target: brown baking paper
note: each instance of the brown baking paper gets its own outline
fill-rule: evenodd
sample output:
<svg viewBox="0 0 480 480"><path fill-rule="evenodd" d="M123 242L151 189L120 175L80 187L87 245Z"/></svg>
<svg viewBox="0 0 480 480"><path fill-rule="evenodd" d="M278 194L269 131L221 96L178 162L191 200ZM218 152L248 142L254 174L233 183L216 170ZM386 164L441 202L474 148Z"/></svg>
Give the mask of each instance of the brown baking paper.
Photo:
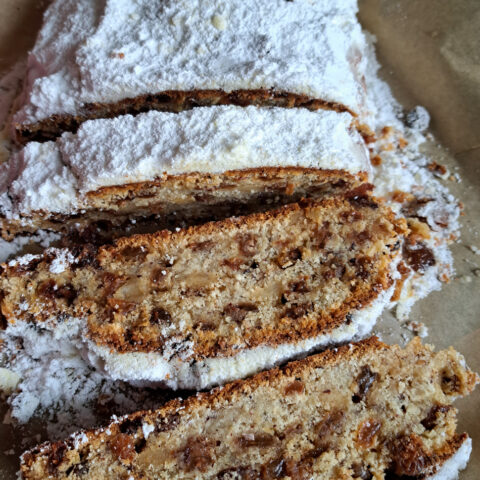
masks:
<svg viewBox="0 0 480 480"><path fill-rule="evenodd" d="M480 373L480 256L472 251L471 246L480 247L480 2L476 0L401 0L360 0L360 21L365 28L377 36L377 56L383 66L381 74L391 86L396 97L407 110L419 104L425 106L432 116L431 130L437 139L426 147L431 157L460 176L461 182L447 181L450 191L466 205L460 242L452 246L455 260L456 277L439 292L434 292L414 306L410 319L426 323L430 334L425 340L440 349L451 345L464 354L470 367ZM40 25L42 12L48 2L36 0L0 0L0 76L31 48ZM480 387L470 397L458 401L459 415L459 431L467 431L473 439L473 451L469 465L460 476L461 480L480 480ZM41 425L30 425L23 430L15 430L9 425L0 424L0 480L13 479L18 468L18 455L22 449L22 439L41 429ZM377 329L384 341L405 344L406 332L390 314L385 314ZM4 415L6 408L4 404L0 406L0 415ZM13 448L16 455L4 455Z"/></svg>

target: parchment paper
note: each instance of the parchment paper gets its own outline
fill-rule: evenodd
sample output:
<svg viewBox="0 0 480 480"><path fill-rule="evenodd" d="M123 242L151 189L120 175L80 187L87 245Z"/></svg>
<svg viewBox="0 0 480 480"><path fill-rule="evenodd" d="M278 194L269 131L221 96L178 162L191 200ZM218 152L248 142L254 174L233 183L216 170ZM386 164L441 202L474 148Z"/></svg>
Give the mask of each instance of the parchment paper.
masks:
<svg viewBox="0 0 480 480"><path fill-rule="evenodd" d="M435 292L414 306L410 319L426 323L430 334L425 340L440 349L451 345L464 354L471 368L480 373L480 255L473 252L471 246L480 247L480 0L360 0L360 20L364 27L377 36L377 55L383 67L381 74L391 86L396 97L407 110L418 104L425 106L432 116L431 130L436 139L427 148L434 160L460 175L461 182L447 181L450 191L465 204L461 241L451 247L455 258L456 277L439 292ZM0 75L10 68L32 46L41 21L42 12L48 2L36 0L0 0ZM473 395L456 403L459 410L459 431L467 431L473 439L474 447L469 466L460 476L461 480L480 480L480 387ZM21 451L21 435L28 435L39 426L31 426L21 434L7 425L0 424L0 479L13 479L18 468L18 455ZM391 315L386 314L377 330L385 341L405 344L405 331ZM0 405L1 419L6 411L5 405ZM15 448L15 455L4 455L11 448Z"/></svg>

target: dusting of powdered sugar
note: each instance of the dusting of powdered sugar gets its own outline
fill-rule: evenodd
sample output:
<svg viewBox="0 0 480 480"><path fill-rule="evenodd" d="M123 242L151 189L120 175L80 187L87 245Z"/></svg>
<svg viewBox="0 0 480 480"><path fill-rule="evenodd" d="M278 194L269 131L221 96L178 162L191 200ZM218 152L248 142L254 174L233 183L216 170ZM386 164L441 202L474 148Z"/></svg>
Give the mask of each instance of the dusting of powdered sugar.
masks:
<svg viewBox="0 0 480 480"><path fill-rule="evenodd" d="M427 141L424 131L428 128L429 115L424 107L417 106L404 116L401 106L394 98L388 85L379 78L378 72L380 67L375 57L374 46L375 38L366 32L368 47L365 52L368 65L365 78L367 89L367 101L370 118L367 123L374 129L377 139L374 143L369 144L371 158L377 157L381 160L375 163L372 180L375 195L385 198L390 207L398 214L402 215L402 204L394 200L394 192L405 192L413 195L417 198L428 199L428 202L417 211L418 215L426 219L431 230L430 238L423 241L435 256L435 264L418 273L413 272L405 281L396 306L396 314L399 319L406 320L413 304L434 290L440 290L443 281L453 276L453 259L448 246L449 239L458 237L460 208L456 199L428 168L432 159L422 152L422 147Z"/></svg>
<svg viewBox="0 0 480 480"><path fill-rule="evenodd" d="M152 180L165 174L177 174L187 172L200 172L215 173L238 169L281 165L323 168L328 169L343 168L355 173L370 168L367 153L360 136L351 126L352 118L350 114L321 110L313 112L305 109L263 108L253 107L219 106L208 108L199 108L179 113L150 112L133 117L128 115L115 118L85 122L76 134L64 134L58 142L63 158L78 178L81 192L91 191L105 185L119 185L136 181Z"/></svg>
<svg viewBox="0 0 480 480"><path fill-rule="evenodd" d="M49 270L51 273L56 274L62 273L70 267L73 263L75 259L74 257L68 249L54 249L55 253L55 256L50 265Z"/></svg>
<svg viewBox="0 0 480 480"><path fill-rule="evenodd" d="M59 439L81 428L93 427L113 413L120 414L130 413L140 408L154 408L164 403L166 396L160 392L154 393L148 389L137 389L119 381L115 382L107 378L83 360L78 341L79 329L79 321L67 321L58 323L54 329L47 327L43 328L22 322L9 327L9 335L4 336L2 367L14 373L20 378L17 392L8 398L10 409L10 416L22 425L40 414L47 423L47 431L49 439ZM83 441L81 435L77 441ZM0 386L2 378L0 371Z"/></svg>
<svg viewBox="0 0 480 480"><path fill-rule="evenodd" d="M9 172L3 175L3 197L0 196L0 207L8 219L40 211L70 214L88 207L84 194L105 186L153 180L162 176L191 172L219 173L229 170L281 165L333 169L344 169L353 173L371 170L368 154L360 135L352 126L352 116L348 113L319 110L225 106L199 108L179 113L169 113L153 111L136 116L126 115L111 119L94 120L83 123L76 134L66 133L54 142L39 143L31 142L2 167Z"/></svg>
<svg viewBox="0 0 480 480"><path fill-rule="evenodd" d="M333 0L297 0L293 2L282 0L214 0L207 2L200 0L168 0L161 2L119 0L89 1L56 0L46 12L44 24L29 59L29 83L24 93L25 105L15 118L18 123L31 123L59 113L78 113L83 104L91 102L113 102L143 94L155 93L167 90L218 89L229 91L240 89L278 89L342 104L357 112L362 111L364 94L361 83L364 65L360 53L364 48L364 37L356 18L357 0L337 2Z"/></svg>

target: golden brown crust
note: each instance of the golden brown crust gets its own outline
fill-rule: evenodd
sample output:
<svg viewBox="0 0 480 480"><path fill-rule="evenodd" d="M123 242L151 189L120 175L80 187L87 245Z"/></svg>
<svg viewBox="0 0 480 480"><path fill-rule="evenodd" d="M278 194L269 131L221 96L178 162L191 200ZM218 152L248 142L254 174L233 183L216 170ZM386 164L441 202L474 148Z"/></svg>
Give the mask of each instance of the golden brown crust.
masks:
<svg viewBox="0 0 480 480"><path fill-rule="evenodd" d="M33 124L15 124L16 139L19 144L24 144L30 141L43 141L55 139L64 131L75 132L81 123L87 120L101 118L110 118L125 114L136 114L151 110L178 112L202 106L225 105L247 106L251 105L272 107L297 108L302 107L311 110L325 109L340 112L348 112L355 116L357 115L344 105L337 103L309 97L305 95L265 89L237 90L227 92L217 89L216 90L165 91L154 94L141 95L134 98L128 98L112 104L96 102L84 105L78 115L57 114Z"/></svg>

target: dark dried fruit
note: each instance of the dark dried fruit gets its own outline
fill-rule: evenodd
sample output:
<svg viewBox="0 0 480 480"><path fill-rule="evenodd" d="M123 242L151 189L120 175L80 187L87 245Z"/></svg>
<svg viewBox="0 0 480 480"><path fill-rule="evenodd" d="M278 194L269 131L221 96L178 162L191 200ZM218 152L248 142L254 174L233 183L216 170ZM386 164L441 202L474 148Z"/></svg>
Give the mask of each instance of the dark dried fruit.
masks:
<svg viewBox="0 0 480 480"><path fill-rule="evenodd" d="M110 442L110 446L114 454L122 461L128 462L134 459L135 453L134 445L130 436L126 434L118 433Z"/></svg>
<svg viewBox="0 0 480 480"><path fill-rule="evenodd" d="M237 441L240 447L245 448L249 448L253 447L258 448L266 448L271 446L275 443L276 439L274 436L266 432L259 432L255 433L251 433L245 434L239 437Z"/></svg>
<svg viewBox="0 0 480 480"><path fill-rule="evenodd" d="M168 272L167 267L162 266L152 270L150 277L151 282L153 283L153 288L158 287L156 288L158 291L158 288L163 286L167 277Z"/></svg>
<svg viewBox="0 0 480 480"><path fill-rule="evenodd" d="M270 480L284 477L287 475L286 468L286 461L282 458L277 458L269 462L262 466L261 473L261 478L264 480Z"/></svg>
<svg viewBox="0 0 480 480"><path fill-rule="evenodd" d="M237 236L238 247L240 252L247 257L255 255L256 251L256 241L255 237L251 234L243 234Z"/></svg>
<svg viewBox="0 0 480 480"><path fill-rule="evenodd" d="M107 272L102 275L104 294L105 297L111 297L126 281L125 277L120 277Z"/></svg>
<svg viewBox="0 0 480 480"><path fill-rule="evenodd" d="M357 463L352 465L352 469L353 477L357 479L366 480L371 480L373 477L368 468L363 466L363 465Z"/></svg>
<svg viewBox="0 0 480 480"><path fill-rule="evenodd" d="M374 382L378 378L378 373L374 372L370 370L369 366L364 366L361 371L356 380L357 386L357 394L353 395L352 400L354 403L358 403L362 400L364 400L369 390Z"/></svg>
<svg viewBox="0 0 480 480"><path fill-rule="evenodd" d="M295 304L288 308L286 309L284 315L285 316L293 319L297 319L307 315L310 309L310 304Z"/></svg>
<svg viewBox="0 0 480 480"><path fill-rule="evenodd" d="M317 229L313 236L313 246L318 249L322 249L325 248L327 241L331 238L332 234L329 230L330 224L329 222L324 222L321 227Z"/></svg>
<svg viewBox="0 0 480 480"><path fill-rule="evenodd" d="M315 431L317 435L321 440L325 437L335 434L340 434L342 431L345 417L345 413L339 410L335 410L329 414L315 427Z"/></svg>
<svg viewBox="0 0 480 480"><path fill-rule="evenodd" d="M294 265L296 261L300 260L302 258L302 254L300 250L297 248L281 253L277 259L277 262L280 267L284 269Z"/></svg>
<svg viewBox="0 0 480 480"><path fill-rule="evenodd" d="M169 312L164 309L160 307L156 307L158 308L153 309L150 316L150 323L153 324L169 323L171 320L171 316Z"/></svg>
<svg viewBox="0 0 480 480"><path fill-rule="evenodd" d="M414 434L402 435L393 440L389 444L389 448L391 456L393 474L394 473L399 476L404 475L412 477L420 476L425 473L430 465L431 461L425 451L421 438Z"/></svg>
<svg viewBox="0 0 480 480"><path fill-rule="evenodd" d="M223 312L226 316L230 317L234 322L241 323L249 312L253 312L259 310L255 305L246 303L244 304L237 304L239 305L228 304L225 308Z"/></svg>
<svg viewBox="0 0 480 480"><path fill-rule="evenodd" d="M233 257L235 258L225 259L223 260L222 265L224 265L235 271L238 271L241 265L245 264L244 260L238 257Z"/></svg>
<svg viewBox="0 0 480 480"><path fill-rule="evenodd" d="M353 206L360 207L367 207L373 209L377 209L378 205L375 201L369 194L370 191L373 190L374 186L368 183L365 183L347 193L347 197L349 201Z"/></svg>
<svg viewBox="0 0 480 480"><path fill-rule="evenodd" d="M435 257L431 249L422 243L418 243L413 246L408 244L408 242L403 245L403 257L407 263L414 271L419 272L424 272L426 268L436 265Z"/></svg>
<svg viewBox="0 0 480 480"><path fill-rule="evenodd" d="M67 446L63 443L54 443L52 446L51 451L49 455L47 464L48 468L50 474L53 474L58 467L62 462L64 458L65 454L67 450Z"/></svg>
<svg viewBox="0 0 480 480"><path fill-rule="evenodd" d="M126 246L120 253L127 261L132 260L137 262L141 262L145 260L146 256L148 255L148 251L145 247L137 246Z"/></svg>
<svg viewBox="0 0 480 480"><path fill-rule="evenodd" d="M310 288L307 285L307 283L305 279L303 279L296 282L289 283L289 287L292 292L299 293L306 293L310 292Z"/></svg>
<svg viewBox="0 0 480 480"><path fill-rule="evenodd" d="M461 382L458 376L454 374L448 372L444 372L442 376L442 389L445 394L455 394L460 392L461 388Z"/></svg>
<svg viewBox="0 0 480 480"><path fill-rule="evenodd" d="M295 380L289 384L285 389L285 395L299 394L304 392L305 386L302 381L297 380Z"/></svg>
<svg viewBox="0 0 480 480"><path fill-rule="evenodd" d="M187 245L194 251L201 251L206 250L210 251L215 245L215 243L211 240L207 240L202 242L197 242Z"/></svg>
<svg viewBox="0 0 480 480"><path fill-rule="evenodd" d="M370 419L363 422L360 426L357 432L357 441L356 439L358 445L364 448L371 446L376 435L381 427L381 422L374 419Z"/></svg>
<svg viewBox="0 0 480 480"><path fill-rule="evenodd" d="M425 418L420 422L426 430L432 430L436 425L438 415L448 412L452 407L447 405L434 405L430 410Z"/></svg>
<svg viewBox="0 0 480 480"><path fill-rule="evenodd" d="M136 434L139 428L141 428L143 422L140 416L132 419L126 418L119 426L119 430L121 433L128 434Z"/></svg>
<svg viewBox="0 0 480 480"><path fill-rule="evenodd" d="M212 442L203 437L190 437L187 441L187 445L181 453L181 463L186 471L189 472L193 470L198 470L201 472L205 472L208 467L212 466L214 462L212 448Z"/></svg>

